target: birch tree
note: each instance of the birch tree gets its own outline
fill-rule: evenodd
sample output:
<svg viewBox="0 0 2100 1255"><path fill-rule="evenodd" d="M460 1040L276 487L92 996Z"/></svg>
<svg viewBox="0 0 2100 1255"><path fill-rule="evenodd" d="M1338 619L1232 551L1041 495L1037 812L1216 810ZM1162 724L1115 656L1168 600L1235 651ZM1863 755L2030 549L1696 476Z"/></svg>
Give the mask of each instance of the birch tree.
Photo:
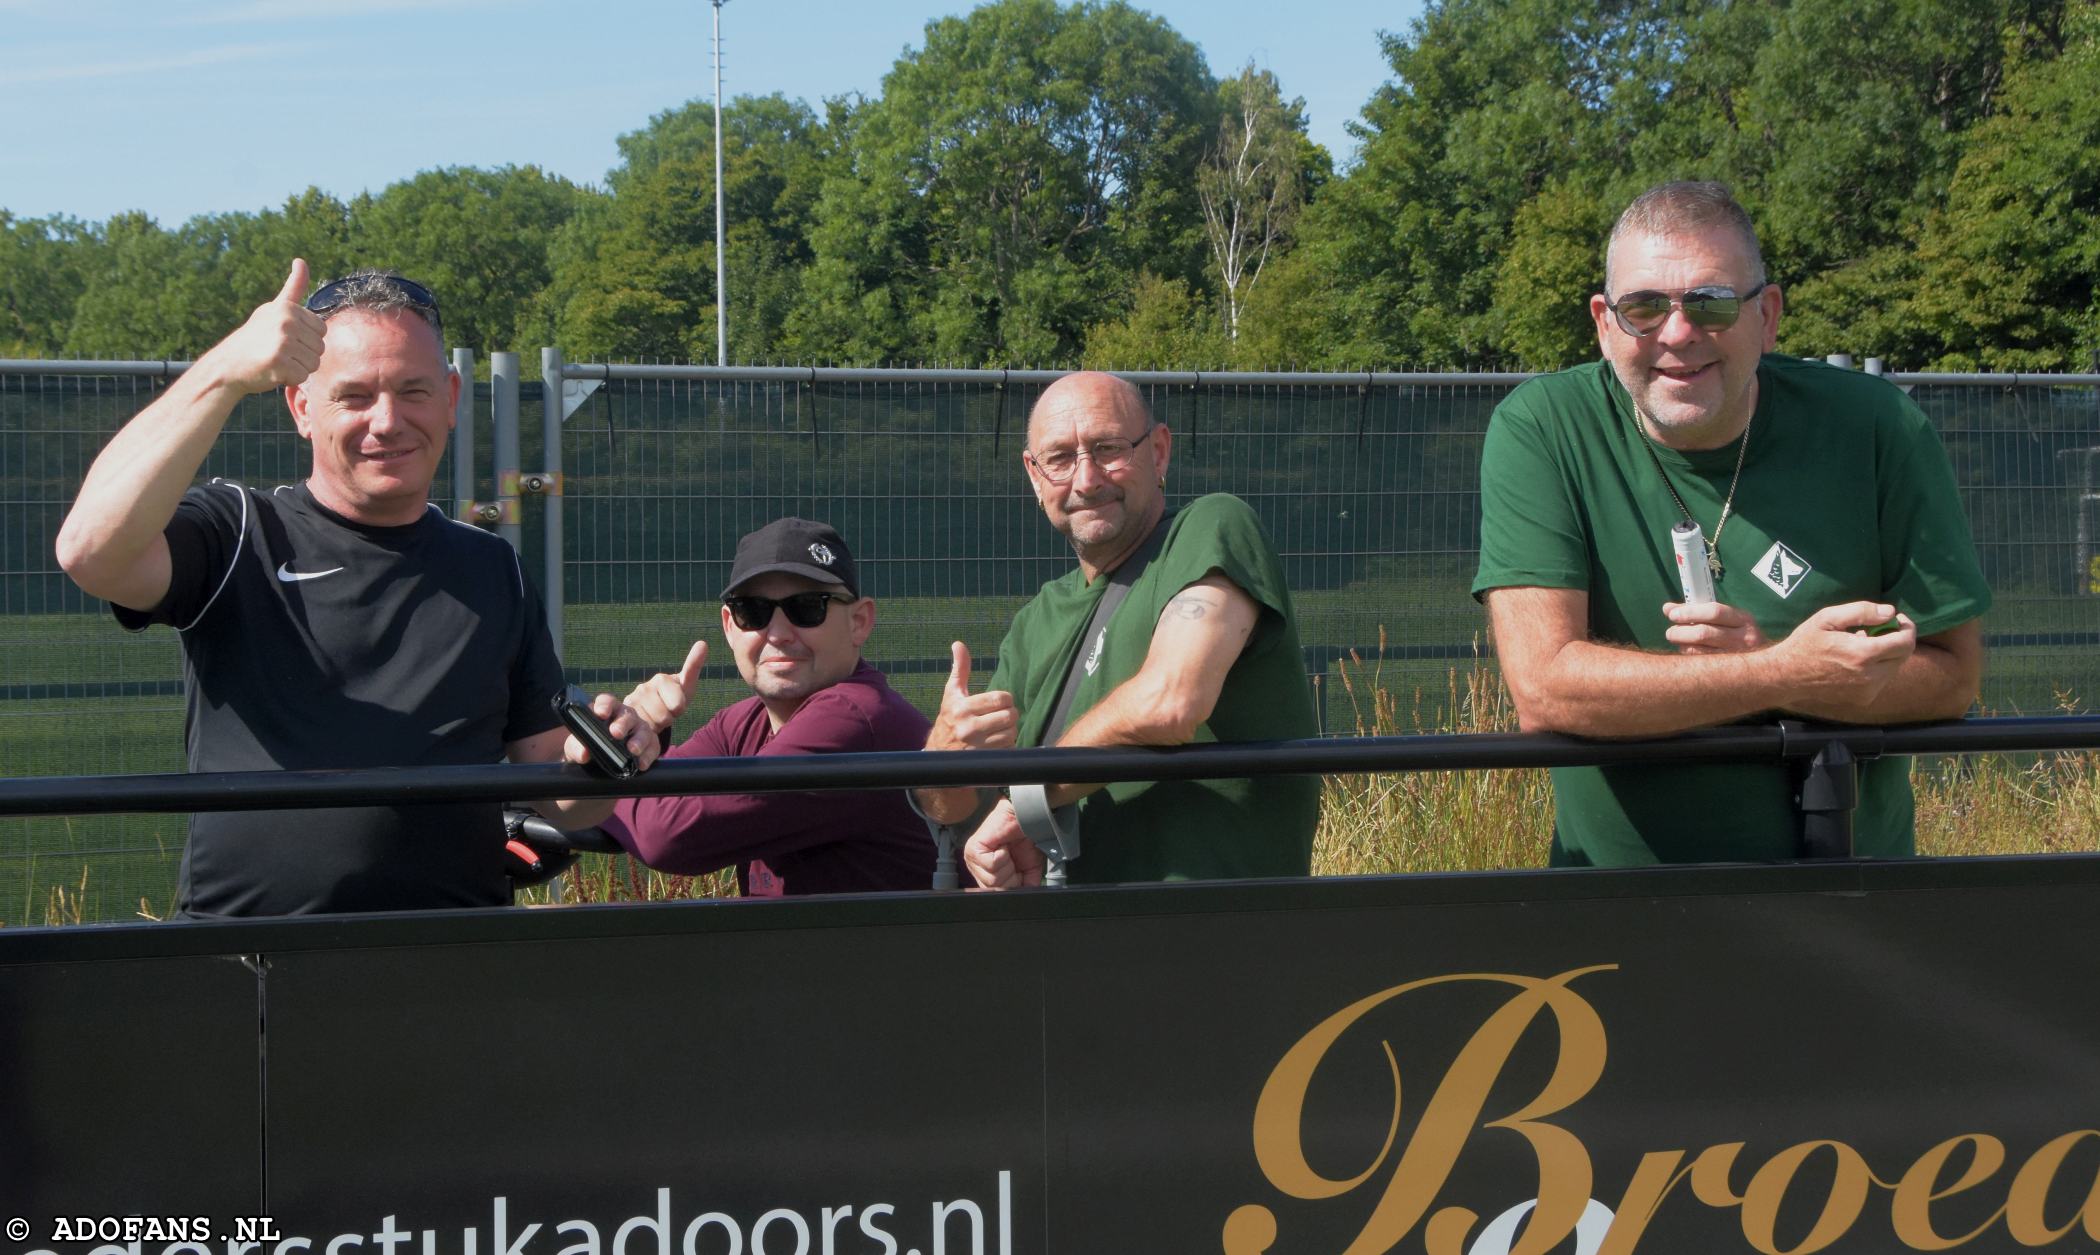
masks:
<svg viewBox="0 0 2100 1255"><path fill-rule="evenodd" d="M1284 246L1304 201L1304 120L1302 99L1285 102L1273 75L1250 64L1220 86L1222 111L1217 140L1198 173L1198 193L1211 260L1217 272L1227 339L1237 342L1242 309L1272 255Z"/></svg>

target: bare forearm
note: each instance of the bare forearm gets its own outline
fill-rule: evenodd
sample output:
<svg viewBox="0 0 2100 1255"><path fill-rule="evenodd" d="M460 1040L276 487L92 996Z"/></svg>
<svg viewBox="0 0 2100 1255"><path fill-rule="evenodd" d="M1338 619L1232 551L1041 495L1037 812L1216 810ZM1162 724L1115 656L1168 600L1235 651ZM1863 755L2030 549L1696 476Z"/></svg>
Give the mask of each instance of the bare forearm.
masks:
<svg viewBox="0 0 2100 1255"><path fill-rule="evenodd" d="M1141 673L1111 692L1064 732L1057 742L1058 746L1163 746L1189 743L1203 719L1190 719L1186 696L1169 693L1156 680ZM1050 806L1062 808L1106 786L1104 782L1049 785L1047 795Z"/></svg>
<svg viewBox="0 0 2100 1255"><path fill-rule="evenodd" d="M160 537L243 393L218 377L207 355L173 384L168 392L120 429L94 461L60 531L57 548L60 563L88 593L122 601L120 583Z"/></svg>
<svg viewBox="0 0 2100 1255"><path fill-rule="evenodd" d="M1923 641L1879 693L1870 700L1832 695L1821 700L1789 703L1786 708L1791 712L1829 721L1864 724L1896 724L1963 717L1977 698L1979 670L1961 653Z"/></svg>
<svg viewBox="0 0 2100 1255"><path fill-rule="evenodd" d="M558 828L567 831L591 827L602 823L612 815L618 798L596 798L536 802L532 804L535 810Z"/></svg>
<svg viewBox="0 0 2100 1255"><path fill-rule="evenodd" d="M1061 746L1175 745L1190 742L1209 712L1195 713L1192 695L1176 691L1173 686L1141 672L1109 693L1070 725L1056 742Z"/></svg>
<svg viewBox="0 0 2100 1255"><path fill-rule="evenodd" d="M1243 589L1215 570L1175 594L1160 616L1143 666L1075 721L1056 742L1062 746L1166 746L1191 743L1208 722L1221 697L1228 672L1250 639L1261 610ZM1051 787L1048 799L1053 806L1066 805L1104 786L1100 784L1070 784Z"/></svg>
<svg viewBox="0 0 2100 1255"><path fill-rule="evenodd" d="M1536 678L1517 686L1520 725L1527 731L1555 731L1597 737L1635 737L1659 735L1729 721L1779 707L1782 693L1770 651L1689 656L1574 640L1562 646Z"/></svg>
<svg viewBox="0 0 2100 1255"><path fill-rule="evenodd" d="M327 329L320 316L300 305L309 274L303 260L295 260L277 297L257 307L243 324L199 358L160 398L123 427L96 459L61 530L57 548L61 564L86 592L138 609L156 605L168 589L167 555L159 539L231 412L243 397L305 382L319 364Z"/></svg>
<svg viewBox="0 0 2100 1255"><path fill-rule="evenodd" d="M961 786L947 789L925 788L913 790L920 812L938 824L954 825L967 819L977 811L982 803L982 790L974 786Z"/></svg>
<svg viewBox="0 0 2100 1255"><path fill-rule="evenodd" d="M1056 743L1061 746L1088 745L1183 744L1192 734L1163 720L1158 695L1138 677L1125 682L1064 731ZM983 792L977 787L965 786L947 789L923 788L913 791L920 812L937 823L952 825L965 821L983 805ZM1063 806L1102 787L1098 784L1053 785L1048 793L1052 806ZM951 744L940 740L939 728L929 741L928 750L951 749Z"/></svg>

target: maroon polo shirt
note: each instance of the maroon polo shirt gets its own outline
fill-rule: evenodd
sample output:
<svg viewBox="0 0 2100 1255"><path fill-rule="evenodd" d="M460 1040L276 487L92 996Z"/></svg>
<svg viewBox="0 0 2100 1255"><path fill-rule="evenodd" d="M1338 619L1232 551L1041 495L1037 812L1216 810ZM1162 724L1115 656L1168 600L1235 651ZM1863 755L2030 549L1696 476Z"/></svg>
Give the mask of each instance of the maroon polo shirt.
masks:
<svg viewBox="0 0 2100 1255"><path fill-rule="evenodd" d="M768 896L930 888L936 851L924 821L910 810L903 789L642 797L622 799L604 829L646 865L667 872L698 875L734 864L743 896ZM776 732L756 695L725 708L664 758L737 757L918 750L924 747L930 723L919 711L889 687L883 674L862 661L847 678L811 696Z"/></svg>

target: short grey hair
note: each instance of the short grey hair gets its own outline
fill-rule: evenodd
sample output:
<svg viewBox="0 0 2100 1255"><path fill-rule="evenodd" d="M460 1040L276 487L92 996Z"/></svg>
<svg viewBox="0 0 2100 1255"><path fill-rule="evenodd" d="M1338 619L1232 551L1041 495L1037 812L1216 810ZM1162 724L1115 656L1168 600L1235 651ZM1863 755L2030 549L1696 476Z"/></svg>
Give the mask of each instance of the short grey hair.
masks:
<svg viewBox="0 0 2100 1255"><path fill-rule="evenodd" d="M1749 281L1753 287L1765 283L1766 275L1760 248L1752 221L1725 184L1717 181L1677 181L1660 184L1642 193L1623 211L1611 233L1605 255L1605 278L1608 286L1616 253L1623 238L1694 235L1717 229L1732 233L1750 262L1752 272Z"/></svg>
<svg viewBox="0 0 2100 1255"><path fill-rule="evenodd" d="M399 285L403 282L416 283L394 271L363 267L316 289L315 296L332 289L330 306L319 314L324 320L340 312L353 309L372 314L383 315L406 311L430 326L442 345L444 339L440 313L433 302L427 305L416 301ZM417 282L416 286L428 294L428 288Z"/></svg>

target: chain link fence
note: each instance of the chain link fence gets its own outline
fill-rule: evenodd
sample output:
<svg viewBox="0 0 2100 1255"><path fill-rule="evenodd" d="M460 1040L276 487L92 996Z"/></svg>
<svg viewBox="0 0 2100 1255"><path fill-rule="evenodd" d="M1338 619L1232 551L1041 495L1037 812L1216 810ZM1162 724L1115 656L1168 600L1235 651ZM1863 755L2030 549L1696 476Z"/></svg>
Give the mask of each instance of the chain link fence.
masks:
<svg viewBox="0 0 2100 1255"><path fill-rule="evenodd" d="M565 368L574 409L560 425L558 494L526 498L519 511L527 572L545 571L544 510L561 510L561 652L574 679L617 691L680 662L696 637L715 651L698 704L706 709L744 693L722 649L718 601L738 536L784 513L833 522L852 545L880 617L867 653L907 697L931 711L949 664L949 641L964 640L986 673L1012 612L1073 560L1033 503L1019 459L1026 416L1048 372L715 370L591 365ZM1169 506L1220 490L1244 497L1264 520L1285 561L1325 728L1354 733L1362 694L1339 683L1341 659L1364 658L1405 717L1433 730L1484 650L1482 613L1468 594L1478 537L1477 462L1489 412L1522 376L1314 376L1140 375L1154 413L1174 431ZM125 633L55 568L54 536L87 466L110 434L156 395L180 364L0 363L0 776L180 771L182 764L181 661L173 632ZM1998 604L1990 617L1984 707L2005 714L2081 708L2100 690L2100 571L2094 555L2095 454L2100 452L2100 377L1897 376L1941 430ZM128 918L167 911L186 821L179 815L0 821L0 923ZM304 477L308 455L275 396L244 402L202 472L268 486ZM475 499L500 499L506 488L485 435L476 437ZM519 433L523 471L553 467L535 421ZM526 383L518 409L535 416L551 391ZM491 412L490 386L477 385L473 414Z"/></svg>

